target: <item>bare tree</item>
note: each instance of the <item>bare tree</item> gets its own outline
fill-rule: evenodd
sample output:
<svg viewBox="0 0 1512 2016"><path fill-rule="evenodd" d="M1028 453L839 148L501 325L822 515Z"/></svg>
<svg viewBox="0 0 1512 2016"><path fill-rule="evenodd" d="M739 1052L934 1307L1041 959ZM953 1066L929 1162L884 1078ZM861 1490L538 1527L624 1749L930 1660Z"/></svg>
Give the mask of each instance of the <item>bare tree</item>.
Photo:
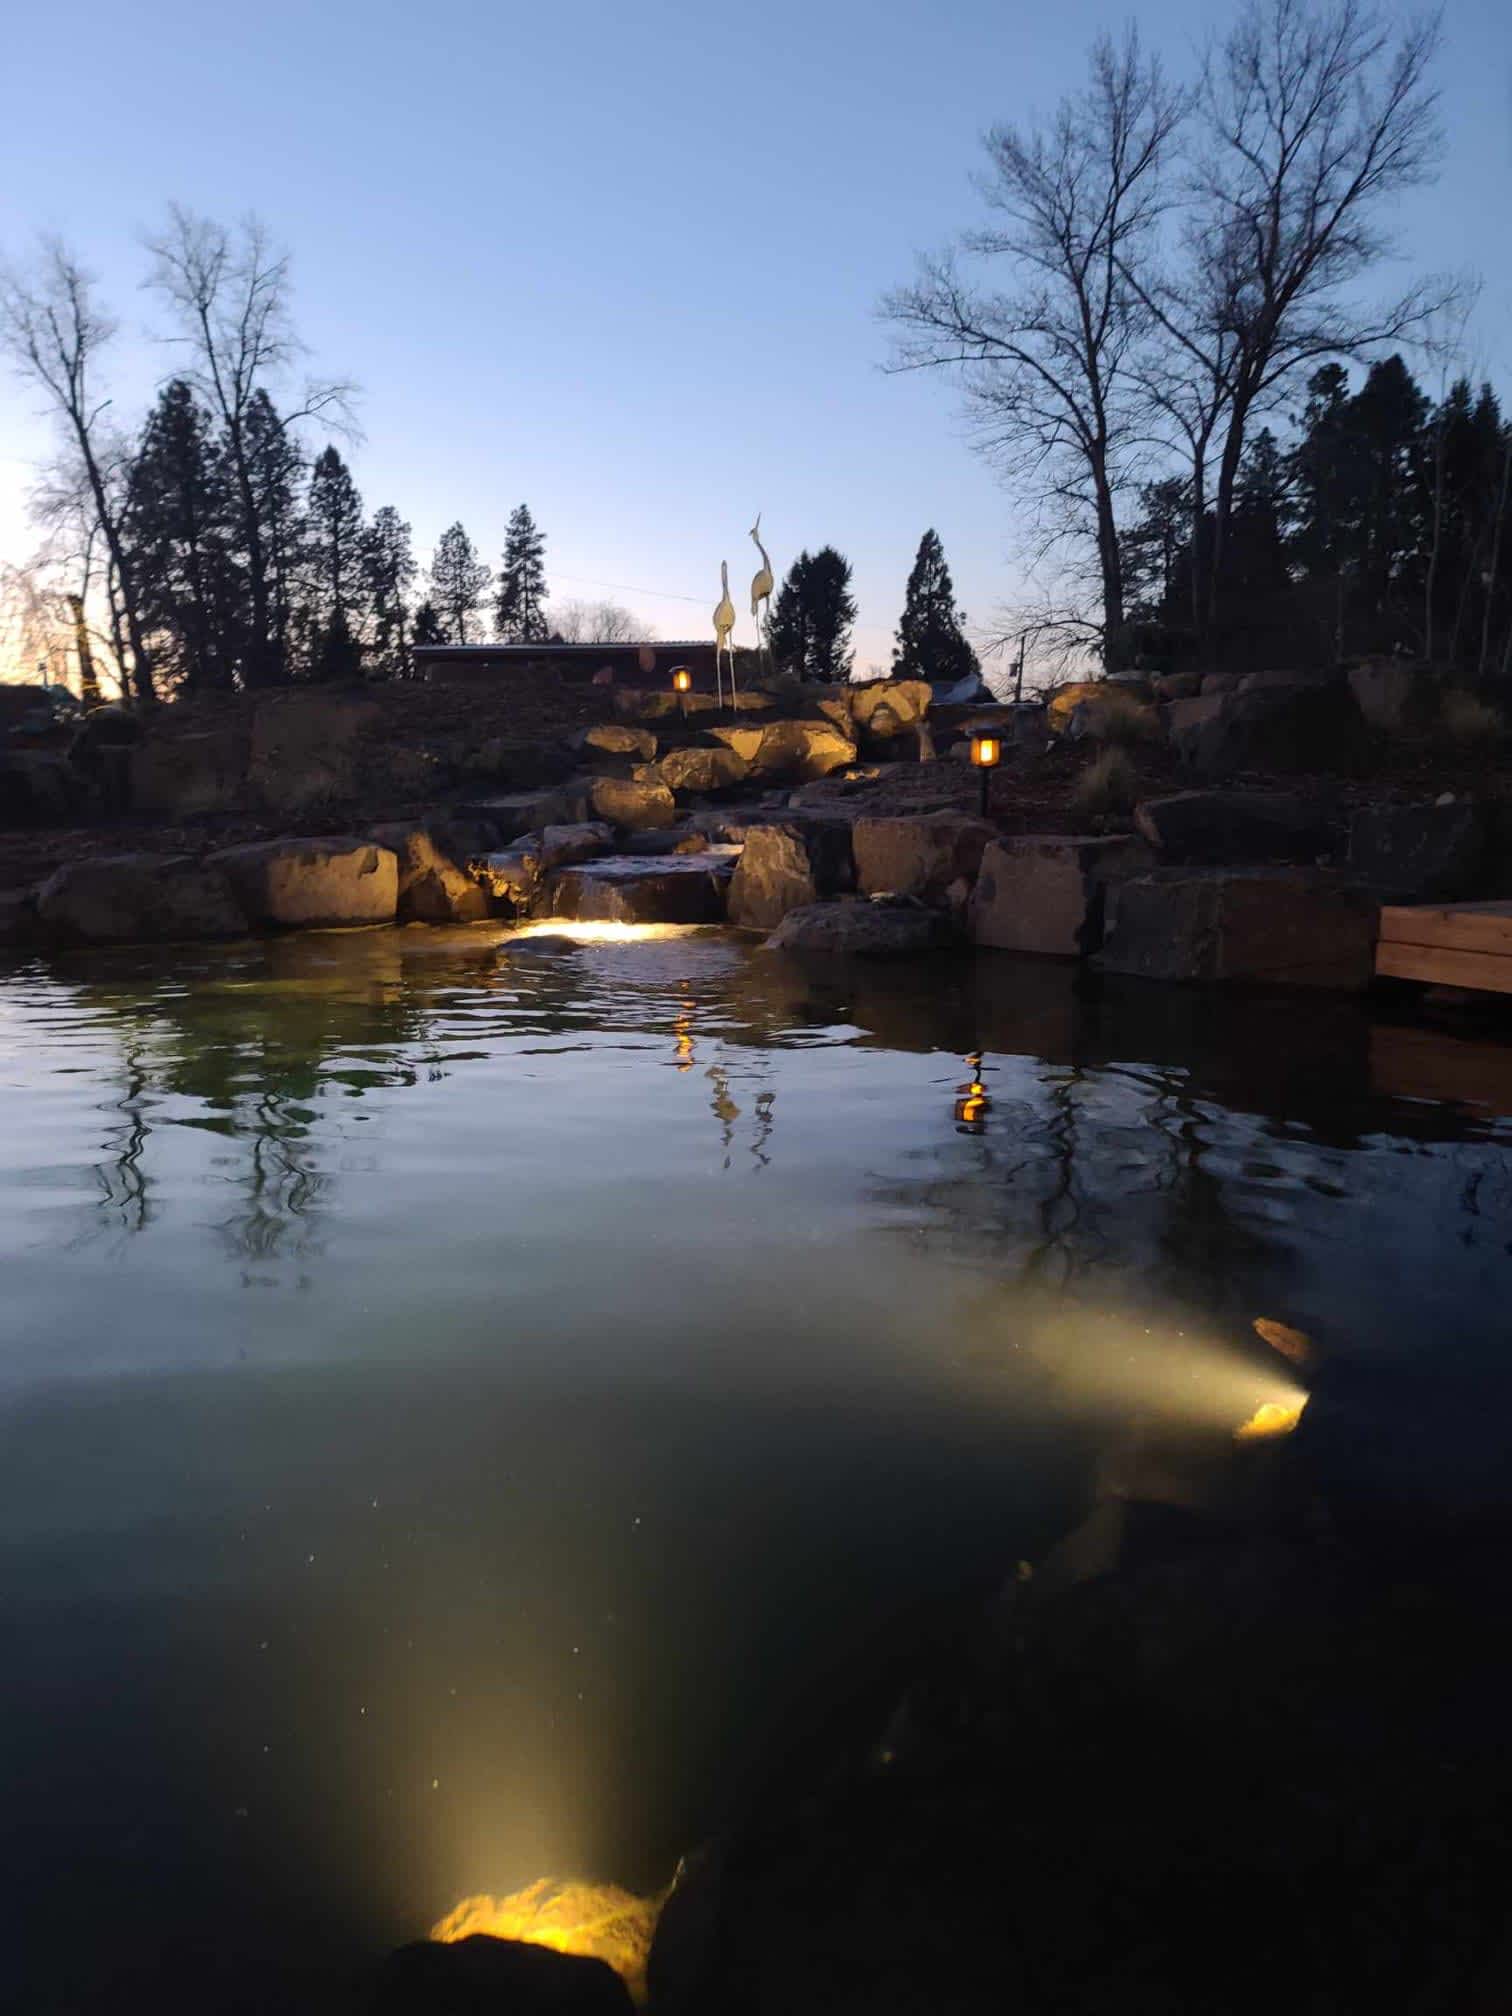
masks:
<svg viewBox="0 0 1512 2016"><path fill-rule="evenodd" d="M1192 162L1191 206L1182 275L1173 287L1139 286L1131 259L1119 254L1126 273L1165 336L1179 391L1164 410L1182 415L1194 476L1194 513L1205 512L1208 444L1219 441L1208 538L1195 551L1205 583L1199 628L1210 632L1216 618L1225 549L1250 422L1302 367L1325 357L1354 356L1416 329L1442 305L1446 287L1426 282L1375 308L1361 305L1352 290L1393 245L1386 214L1392 199L1429 177L1441 143L1428 71L1439 40L1436 18L1397 29L1359 0L1253 0L1206 64L1198 94L1199 141Z"/></svg>
<svg viewBox="0 0 1512 2016"><path fill-rule="evenodd" d="M129 650L132 691L140 704L151 704L155 697L152 661L144 633L137 587L122 535L119 487L115 480L119 458L104 421L111 400L100 397L94 376L99 354L115 332L116 324L93 299L92 278L59 240L43 240L31 274L11 270L0 275L0 345L27 379L46 392L65 437L67 462L75 468L77 490L106 549L119 618Z"/></svg>
<svg viewBox="0 0 1512 2016"><path fill-rule="evenodd" d="M965 256L1005 264L1011 275L1009 292L986 291L966 279L955 253L926 263L916 283L887 296L883 312L901 331L893 369L959 368L981 447L1007 477L1031 485L1054 538L1068 534L1095 555L1101 610L1099 629L1105 663L1116 668L1124 652L1124 588L1116 503L1143 425L1137 357L1147 313L1126 275L1148 258L1163 202L1160 171L1184 112L1183 94L1166 85L1158 59L1146 56L1132 28L1120 46L1103 36L1093 48L1088 88L1063 102L1047 133L996 127L986 141L991 168L982 193L1003 222L964 239Z"/></svg>
<svg viewBox="0 0 1512 2016"><path fill-rule="evenodd" d="M292 323L288 255L274 250L260 221L248 217L234 230L174 205L165 231L148 245L155 262L147 284L160 293L172 307L191 363L181 374L217 416L222 426L237 497L240 530L247 561L251 627L245 676L250 685L268 684L280 677L273 571L262 507L257 412L271 410L285 436L302 420L316 418L350 433L353 386L347 381L306 381L297 405L288 413L264 407L268 386L288 376L304 351Z"/></svg>
<svg viewBox="0 0 1512 2016"><path fill-rule="evenodd" d="M606 644L651 641L655 634L653 628L632 612L611 601L568 600L549 605L546 614L547 628L565 642Z"/></svg>

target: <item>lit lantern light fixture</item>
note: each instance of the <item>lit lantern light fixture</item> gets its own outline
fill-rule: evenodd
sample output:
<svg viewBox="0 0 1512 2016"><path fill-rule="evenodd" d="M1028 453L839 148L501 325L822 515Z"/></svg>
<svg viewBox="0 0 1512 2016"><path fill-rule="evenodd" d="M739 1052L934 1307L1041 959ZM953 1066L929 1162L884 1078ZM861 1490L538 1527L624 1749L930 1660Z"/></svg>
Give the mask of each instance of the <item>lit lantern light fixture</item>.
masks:
<svg viewBox="0 0 1512 2016"><path fill-rule="evenodd" d="M991 1108L991 1102L982 1079L983 1059L981 1053L974 1053L966 1059L971 1076L969 1083L959 1087L954 1106L954 1117L958 1131L973 1135L983 1135L986 1130L986 1116Z"/></svg>
<svg viewBox="0 0 1512 2016"><path fill-rule="evenodd" d="M690 669L685 666L678 666L672 669L671 679L674 692L677 694L682 715L686 720L688 709L688 695L692 689L693 677Z"/></svg>
<svg viewBox="0 0 1512 2016"><path fill-rule="evenodd" d="M998 735L987 733L973 733L970 744L970 761L979 770L980 782L980 813L985 818L988 811L988 796L991 771L1000 763L1003 743Z"/></svg>

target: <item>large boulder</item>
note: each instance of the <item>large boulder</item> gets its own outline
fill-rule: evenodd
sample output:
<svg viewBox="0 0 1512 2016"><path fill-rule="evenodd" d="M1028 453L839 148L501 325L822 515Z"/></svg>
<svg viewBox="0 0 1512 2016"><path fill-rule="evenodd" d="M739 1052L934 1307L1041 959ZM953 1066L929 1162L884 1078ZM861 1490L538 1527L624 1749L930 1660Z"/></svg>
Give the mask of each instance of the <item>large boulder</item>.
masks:
<svg viewBox="0 0 1512 2016"><path fill-rule="evenodd" d="M648 689L618 687L613 690L612 705L617 719L630 722L651 722L685 720L693 716L718 711L719 702L713 693L693 692L680 695L669 689Z"/></svg>
<svg viewBox="0 0 1512 2016"><path fill-rule="evenodd" d="M560 1952L548 1946L475 1934L457 1941L417 1941L393 1951L379 1973L367 2005L368 2016L633 2016L634 2006L628 1989L611 1967L601 1958Z"/></svg>
<svg viewBox="0 0 1512 2016"><path fill-rule="evenodd" d="M598 921L637 924L713 924L725 918L727 889L735 856L706 849L699 853L663 857L611 856L557 870L545 879L536 915L578 921Z"/></svg>
<svg viewBox="0 0 1512 2016"><path fill-rule="evenodd" d="M774 721L764 729L761 744L752 763L752 774L761 778L793 778L804 781L820 779L856 762L857 746L832 723L822 719L793 719Z"/></svg>
<svg viewBox="0 0 1512 2016"><path fill-rule="evenodd" d="M599 723L581 730L573 739L573 746L581 752L616 758L625 758L644 763L653 760L657 754L658 744L656 735L648 729L617 723Z"/></svg>
<svg viewBox="0 0 1512 2016"><path fill-rule="evenodd" d="M236 897L230 877L213 862L201 863L188 856L163 856L135 853L68 863L54 872L36 894L36 916L42 932L67 942L90 944L149 942L236 937L247 933L249 916Z"/></svg>
<svg viewBox="0 0 1512 2016"><path fill-rule="evenodd" d="M900 679L855 684L846 689L851 718L857 738L870 744L885 743L905 734L912 743L933 702L933 689L926 680Z"/></svg>
<svg viewBox="0 0 1512 2016"><path fill-rule="evenodd" d="M1470 799L1454 799L1449 802L1364 808L1355 814L1349 829L1348 859L1351 872L1384 900L1397 903L1465 898L1477 892L1487 855L1490 827L1484 808Z"/></svg>
<svg viewBox="0 0 1512 2016"><path fill-rule="evenodd" d="M477 822L489 828L492 836L489 845L512 841L552 824L567 821L573 816L565 790L554 788L520 791L470 800L455 806L451 819Z"/></svg>
<svg viewBox="0 0 1512 2016"><path fill-rule="evenodd" d="M394 853L398 866L396 915L399 922L446 924L478 921L490 915L489 895L480 882L443 847L434 831L421 823L391 823L373 827L371 837Z"/></svg>
<svg viewBox="0 0 1512 2016"><path fill-rule="evenodd" d="M247 801L248 738L244 731L231 725L183 733L151 732L131 750L129 761L129 799L132 810L169 822L236 809Z"/></svg>
<svg viewBox="0 0 1512 2016"><path fill-rule="evenodd" d="M983 820L951 811L939 811L919 816L859 818L855 822L852 836L858 888L863 894L915 897L928 903L962 905L978 870L985 848L997 830Z"/></svg>
<svg viewBox="0 0 1512 2016"><path fill-rule="evenodd" d="M578 779L565 789L562 800L563 809L551 823L603 822L628 831L654 830L675 824L677 812L672 790L658 778L623 778L597 776Z"/></svg>
<svg viewBox="0 0 1512 2016"><path fill-rule="evenodd" d="M768 949L793 953L865 958L914 956L947 948L956 941L948 919L942 913L919 904L853 900L811 904L788 912L765 943Z"/></svg>
<svg viewBox="0 0 1512 2016"><path fill-rule="evenodd" d="M85 794L85 785L64 756L51 750L0 751L0 827L64 824L80 810Z"/></svg>
<svg viewBox="0 0 1512 2016"><path fill-rule="evenodd" d="M1350 690L1345 682L1292 680L1266 683L1266 675L1249 675L1260 684L1243 683L1237 692L1169 704L1166 723L1181 759L1201 775L1217 779L1246 771L1331 771L1352 768L1358 758L1363 723Z"/></svg>
<svg viewBox="0 0 1512 2016"><path fill-rule="evenodd" d="M35 936L37 923L35 892L30 889L0 890L0 948L27 944Z"/></svg>
<svg viewBox="0 0 1512 2016"><path fill-rule="evenodd" d="M1128 837L1029 835L992 841L984 853L968 911L968 930L974 942L982 946L1058 957L1084 957L1096 951L1102 942L1107 891L1110 883L1148 860L1142 848Z"/></svg>
<svg viewBox="0 0 1512 2016"><path fill-rule="evenodd" d="M761 746L764 730L759 726L743 724L728 725L713 725L706 732L709 739L733 751L749 765L756 758Z"/></svg>
<svg viewBox="0 0 1512 2016"><path fill-rule="evenodd" d="M791 910L805 907L852 888L854 875L849 821L791 817L782 822L753 825L740 835L741 851L729 891L729 920L745 929L771 930Z"/></svg>
<svg viewBox="0 0 1512 2016"><path fill-rule="evenodd" d="M390 848L356 837L336 836L305 839L289 838L224 850L210 857L210 864L225 873L248 915L259 924L287 928L310 928L392 923L396 915L399 879L397 858Z"/></svg>
<svg viewBox="0 0 1512 2016"><path fill-rule="evenodd" d="M350 801L355 792L357 747L360 736L377 720L380 711L375 701L338 693L284 693L263 698L257 703L252 722L248 783L255 803L277 814L303 814L325 805Z"/></svg>
<svg viewBox="0 0 1512 2016"><path fill-rule="evenodd" d="M1377 905L1334 875L1301 868L1255 868L1246 870L1162 871L1116 883L1110 890L1101 964L1106 972L1170 981L1241 982L1363 989L1373 976Z"/></svg>
<svg viewBox="0 0 1512 2016"><path fill-rule="evenodd" d="M729 792L744 782L750 771L749 761L730 746L691 746L667 751L658 762L637 772L638 780L659 782L675 793L717 795Z"/></svg>
<svg viewBox="0 0 1512 2016"><path fill-rule="evenodd" d="M1290 793L1204 790L1176 794L1142 802L1135 810L1135 826L1166 864L1218 865L1268 862L1313 861L1332 850L1337 836L1334 823L1322 808Z"/></svg>

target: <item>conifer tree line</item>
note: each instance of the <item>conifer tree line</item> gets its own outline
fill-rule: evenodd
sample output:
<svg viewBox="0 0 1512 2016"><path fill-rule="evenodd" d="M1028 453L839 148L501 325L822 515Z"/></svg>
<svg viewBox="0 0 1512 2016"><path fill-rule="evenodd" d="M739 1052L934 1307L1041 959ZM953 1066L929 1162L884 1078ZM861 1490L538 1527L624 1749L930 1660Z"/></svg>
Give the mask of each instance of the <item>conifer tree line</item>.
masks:
<svg viewBox="0 0 1512 2016"><path fill-rule="evenodd" d="M98 301L92 279L61 243L44 241L29 268L0 272L0 349L49 403L61 442L35 502L49 534L53 599L71 612L87 684L97 688L96 660L113 655L125 690L140 702L169 695L254 690L297 682L404 676L415 642L542 641L549 635L543 537L524 503L511 513L492 604L486 593L495 576L459 522L445 530L423 575L408 523L391 503L368 514L344 456L333 442L315 449L312 433L350 431L352 387L337 380L294 381L301 349L291 321L288 262L253 221L232 229L175 208L152 244L148 287L159 303L179 367L161 388L139 427L122 426L103 380L115 324Z"/></svg>
<svg viewBox="0 0 1512 2016"><path fill-rule="evenodd" d="M1458 383L1451 336L1471 292L1463 279L1421 277L1393 294L1386 272L1405 195L1433 181L1444 144L1434 80L1438 19L1397 17L1367 0L1231 0L1205 49L1167 63L1135 30L1094 43L1084 83L1042 121L1003 122L986 139L985 219L883 302L896 336L893 368L947 372L962 391L979 447L1012 491L1025 519L1028 569L1041 585L1025 597L1018 624L1096 652L1110 671L1144 660L1242 665L1285 648L1294 662L1362 649L1403 650L1471 675L1506 664L1512 613L1506 522L1510 436L1493 393ZM1402 351L1424 357L1434 396L1413 383Z"/></svg>

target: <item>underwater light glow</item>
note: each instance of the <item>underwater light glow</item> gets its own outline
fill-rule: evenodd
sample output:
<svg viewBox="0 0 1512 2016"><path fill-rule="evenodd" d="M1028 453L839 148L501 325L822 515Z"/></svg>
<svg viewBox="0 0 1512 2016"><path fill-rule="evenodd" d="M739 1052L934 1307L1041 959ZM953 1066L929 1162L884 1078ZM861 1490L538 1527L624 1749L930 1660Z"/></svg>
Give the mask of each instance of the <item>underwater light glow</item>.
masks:
<svg viewBox="0 0 1512 2016"><path fill-rule="evenodd" d="M565 939L582 944L642 942L686 936L709 927L668 923L637 923L597 920L543 919L521 925L510 932L501 943L506 947L515 941L546 937Z"/></svg>
<svg viewBox="0 0 1512 2016"><path fill-rule="evenodd" d="M1269 1401L1262 1404L1234 1432L1235 1442L1249 1442L1276 1439L1289 1434L1297 1427L1307 1403L1306 1394L1297 1394L1283 1401Z"/></svg>
<svg viewBox="0 0 1512 2016"><path fill-rule="evenodd" d="M646 1972L652 1937L666 1895L644 1898L615 1885L541 1879L506 1897L478 1894L462 1901L431 1930L431 1940L449 1944L479 1934L548 1947L558 1952L602 1959L622 1978L638 2006L646 1999Z"/></svg>

